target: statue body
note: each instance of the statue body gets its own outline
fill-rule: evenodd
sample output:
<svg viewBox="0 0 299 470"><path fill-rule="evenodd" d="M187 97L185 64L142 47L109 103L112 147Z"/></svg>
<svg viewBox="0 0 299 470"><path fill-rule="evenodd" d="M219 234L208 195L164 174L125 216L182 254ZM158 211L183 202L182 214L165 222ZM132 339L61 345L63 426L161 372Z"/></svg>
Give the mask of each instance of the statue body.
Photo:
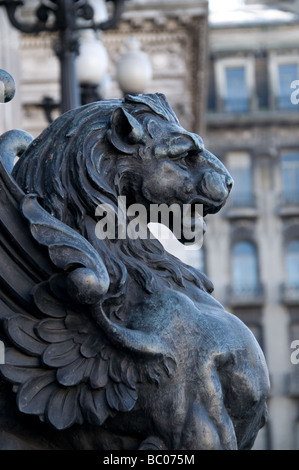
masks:
<svg viewBox="0 0 299 470"><path fill-rule="evenodd" d="M163 94L128 96L124 99L93 103L64 114L29 145L10 174L7 165L1 163L1 187L0 198L2 239L0 289L1 338L5 344L5 364L1 365L1 445L3 449L153 449L160 450L250 449L266 418L269 383L267 369L262 351L250 330L235 316L227 312L211 295L213 287L205 275L166 252L158 241L148 236L144 238L120 237L97 237L97 225L101 219L96 207L109 204L115 220L120 220L118 197L124 197L128 208L140 203L148 213L152 204L191 206L192 224L196 226L195 204L203 204L203 216L220 211L228 196L232 185L231 176L217 158L205 149L200 136L183 130ZM130 213L126 213L123 220L130 223Z"/></svg>

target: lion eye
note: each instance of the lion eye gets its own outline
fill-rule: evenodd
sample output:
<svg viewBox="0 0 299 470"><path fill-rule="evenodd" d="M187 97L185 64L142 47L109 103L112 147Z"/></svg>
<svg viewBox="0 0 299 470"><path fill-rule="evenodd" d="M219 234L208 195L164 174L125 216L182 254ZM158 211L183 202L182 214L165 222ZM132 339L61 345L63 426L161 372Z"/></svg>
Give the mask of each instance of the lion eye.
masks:
<svg viewBox="0 0 299 470"><path fill-rule="evenodd" d="M172 157L171 160L176 162L177 166L178 166L186 171L188 167L187 166L186 159L188 156L188 152L185 152L185 153L175 156Z"/></svg>
<svg viewBox="0 0 299 470"><path fill-rule="evenodd" d="M186 158L187 156L188 158L189 152L185 152L183 153L179 153L174 155L170 155L171 159L171 160L176 161L182 160Z"/></svg>
<svg viewBox="0 0 299 470"><path fill-rule="evenodd" d="M179 148L172 149L172 151L169 156L171 160L175 162L177 166L178 166L184 170L188 170L188 165L189 160L190 158L190 162L192 157L197 154L197 153L194 148L193 148L188 145L187 149L184 152L182 146L178 147Z"/></svg>
<svg viewBox="0 0 299 470"><path fill-rule="evenodd" d="M190 152L186 151L188 152L184 152L184 153L180 155L180 158L184 160L189 156Z"/></svg>

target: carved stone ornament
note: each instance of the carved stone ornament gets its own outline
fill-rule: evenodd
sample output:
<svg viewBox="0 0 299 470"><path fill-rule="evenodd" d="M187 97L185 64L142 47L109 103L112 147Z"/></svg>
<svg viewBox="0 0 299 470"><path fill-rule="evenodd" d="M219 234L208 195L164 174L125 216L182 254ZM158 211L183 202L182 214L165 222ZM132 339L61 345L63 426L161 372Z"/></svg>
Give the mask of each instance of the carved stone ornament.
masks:
<svg viewBox="0 0 299 470"><path fill-rule="evenodd" d="M127 449L183 450L220 449L250 449L266 417L266 402L269 388L268 373L263 354L252 333L237 317L227 312L211 295L213 287L205 275L166 252L159 241L150 236L132 238L119 225L114 237L100 237L97 228L105 216L97 207L111 208L111 218L128 226L133 217L128 209L135 204L142 205L148 214L152 204L189 205L203 204L203 215L216 213L226 202L232 183L230 175L218 159L205 149L200 137L183 129L163 94L132 96L89 104L63 114L28 146L29 136L21 131L12 131L2 137L0 145L0 298L1 340L5 346L5 359L1 365L0 425L2 449L91 449L104 450ZM125 213L120 214L118 200L126 201ZM18 161L13 168L14 155L21 153Z"/></svg>

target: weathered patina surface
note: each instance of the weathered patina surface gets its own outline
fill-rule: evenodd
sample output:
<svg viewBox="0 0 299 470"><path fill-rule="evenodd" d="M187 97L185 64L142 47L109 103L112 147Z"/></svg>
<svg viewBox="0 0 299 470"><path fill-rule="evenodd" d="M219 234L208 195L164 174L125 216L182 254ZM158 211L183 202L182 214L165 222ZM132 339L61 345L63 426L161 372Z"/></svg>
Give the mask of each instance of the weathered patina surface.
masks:
<svg viewBox="0 0 299 470"><path fill-rule="evenodd" d="M200 137L182 128L163 94L149 95L128 96L123 100L112 100L93 103L64 114L31 143L14 167L11 175L6 139L2 139L0 170L0 300L1 338L5 345L5 364L1 365L0 444L3 449L183 449L249 449L266 417L266 402L269 388L268 373L263 354L253 334L237 317L227 312L211 295L214 287L203 273L185 264L165 251L159 241L150 237L133 239L117 232L114 238L99 239L96 229L101 217L96 211L99 205L110 204L115 219L130 224L130 214L119 214L118 199L121 195L127 206L139 203L149 211L152 204L203 205L203 215L217 213L225 203L233 182L226 169L216 157L206 150ZM29 136L17 134L18 145Z"/></svg>

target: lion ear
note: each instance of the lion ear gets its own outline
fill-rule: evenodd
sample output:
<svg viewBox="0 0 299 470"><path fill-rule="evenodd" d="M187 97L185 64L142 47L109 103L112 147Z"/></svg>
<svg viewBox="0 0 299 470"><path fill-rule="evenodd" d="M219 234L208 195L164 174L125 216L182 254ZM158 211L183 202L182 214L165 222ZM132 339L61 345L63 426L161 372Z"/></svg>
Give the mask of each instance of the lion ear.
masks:
<svg viewBox="0 0 299 470"><path fill-rule="evenodd" d="M110 123L111 127L107 133L107 138L114 146L116 148L122 152L126 153L131 154L135 152L134 144L141 143L145 141L145 135L143 126L130 114L122 108L118 106L114 111L111 117Z"/></svg>

